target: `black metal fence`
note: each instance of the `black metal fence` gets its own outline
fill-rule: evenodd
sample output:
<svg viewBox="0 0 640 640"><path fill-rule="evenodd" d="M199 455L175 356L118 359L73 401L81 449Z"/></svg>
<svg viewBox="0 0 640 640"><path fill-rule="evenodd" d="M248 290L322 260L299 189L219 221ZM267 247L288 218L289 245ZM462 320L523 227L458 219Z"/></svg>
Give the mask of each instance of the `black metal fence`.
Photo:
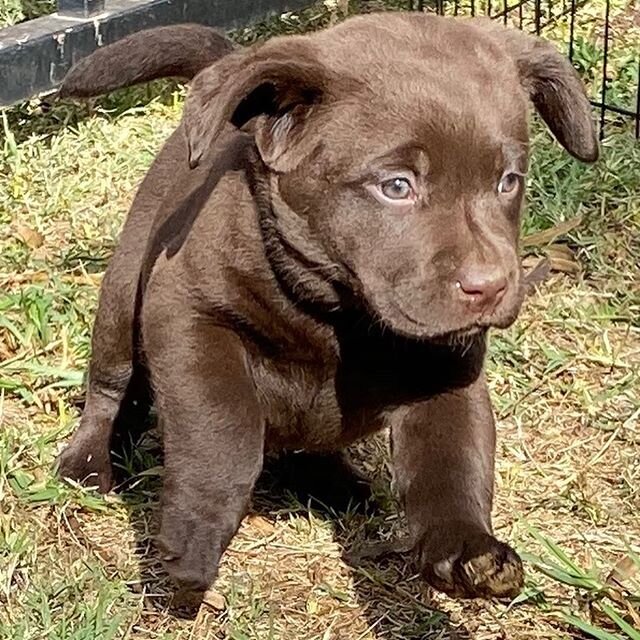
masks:
<svg viewBox="0 0 640 640"><path fill-rule="evenodd" d="M484 15L521 29L563 41L568 55L585 79L589 87L592 104L599 110L600 136L604 136L608 125L632 125L636 138L640 138L640 14L633 1L628 2L626 8L617 6L616 16L612 16L612 0L596 1L584 0L408 0L408 8L414 10L434 11L442 15Z"/></svg>
<svg viewBox="0 0 640 640"><path fill-rule="evenodd" d="M0 108L54 90L74 63L103 45L113 42L142 29L186 22L194 22L225 29L231 29L249 25L271 15L304 8L312 0L56 0L57 12L0 29Z"/></svg>
<svg viewBox="0 0 640 640"><path fill-rule="evenodd" d="M74 61L101 46L143 28L188 21L229 28L250 23L270 13L301 9L313 0L105 0L57 0L57 13L0 30L0 105L8 105L55 88ZM636 138L640 138L640 12L637 8L637 0L401 0L382 4L449 15L486 15L518 28L547 36L564 44L568 55L588 85L592 102L599 112L601 138L610 128L621 127L634 129Z"/></svg>

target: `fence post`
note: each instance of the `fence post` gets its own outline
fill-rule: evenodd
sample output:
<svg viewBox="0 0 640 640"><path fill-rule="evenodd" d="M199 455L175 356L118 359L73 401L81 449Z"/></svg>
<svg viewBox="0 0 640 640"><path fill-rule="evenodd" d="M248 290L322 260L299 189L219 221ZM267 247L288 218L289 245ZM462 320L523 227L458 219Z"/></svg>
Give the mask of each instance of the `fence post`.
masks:
<svg viewBox="0 0 640 640"><path fill-rule="evenodd" d="M104 12L105 0L57 0L57 13L62 16L69 17L89 18Z"/></svg>
<svg viewBox="0 0 640 640"><path fill-rule="evenodd" d="M606 98L608 86L607 68L609 51L610 13L610 0L606 0L605 7L604 43L601 92L600 125L600 139L604 139L605 131L607 105Z"/></svg>

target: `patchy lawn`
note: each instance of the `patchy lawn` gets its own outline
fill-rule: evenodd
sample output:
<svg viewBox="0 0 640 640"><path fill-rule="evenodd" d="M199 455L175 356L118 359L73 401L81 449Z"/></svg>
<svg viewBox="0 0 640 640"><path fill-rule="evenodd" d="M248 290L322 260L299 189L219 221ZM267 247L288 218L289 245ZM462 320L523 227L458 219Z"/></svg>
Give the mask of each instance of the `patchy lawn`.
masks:
<svg viewBox="0 0 640 640"><path fill-rule="evenodd" d="M527 592L512 605L452 601L425 588L406 558L395 556L350 566L342 554L367 540L388 539L403 527L387 483L383 436L355 448L361 466L373 477L382 508L375 516L322 517L289 497L277 498L264 489L258 492L253 509L225 557L216 593L193 622L169 614L170 591L152 547L160 474L153 435L147 436L135 459L121 462L139 473L130 491L105 497L60 483L51 474L54 458L77 422L99 282L138 181L180 117L184 91L172 82L160 82L148 87L120 92L91 105L59 105L50 110L33 103L3 112L0 166L0 638L17 639L199 638L328 640L523 639L594 638L638 640L640 625L640 517L640 282L640 145L627 130L614 131L604 142L602 162L587 168L568 158L546 133L536 127L523 252L528 266L546 255L553 273L528 300L517 325L493 336L488 372L499 422L498 481L495 515L498 534L512 542L527 560ZM329 19L325 6L238 34L245 41L277 32L320 26Z"/></svg>

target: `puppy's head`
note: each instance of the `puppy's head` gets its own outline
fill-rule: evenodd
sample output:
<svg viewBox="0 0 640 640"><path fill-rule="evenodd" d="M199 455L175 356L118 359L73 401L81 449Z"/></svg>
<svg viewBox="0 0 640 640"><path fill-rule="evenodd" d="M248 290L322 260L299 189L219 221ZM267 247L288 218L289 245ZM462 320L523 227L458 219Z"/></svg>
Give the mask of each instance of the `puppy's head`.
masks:
<svg viewBox="0 0 640 640"><path fill-rule="evenodd" d="M411 337L427 339L469 334L491 326L506 327L516 318L524 294L518 252L518 234L528 160L528 111L531 102L567 152L584 161L594 161L599 153L584 88L567 60L544 41L480 20L455 20L415 14L390 13L353 18L338 26L313 35L276 39L258 47L238 52L201 73L194 81L184 116L192 164L196 164L228 121L240 127L252 120L257 149L270 175L272 195L283 220L297 220L284 226L285 242L310 262L334 266L337 279L367 305L370 311L390 329Z"/></svg>

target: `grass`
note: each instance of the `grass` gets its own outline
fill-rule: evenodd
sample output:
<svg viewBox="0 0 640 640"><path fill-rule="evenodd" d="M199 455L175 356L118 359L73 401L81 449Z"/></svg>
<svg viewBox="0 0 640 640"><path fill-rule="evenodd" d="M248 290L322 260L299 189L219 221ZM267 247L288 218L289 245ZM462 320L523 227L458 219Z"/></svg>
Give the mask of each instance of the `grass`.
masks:
<svg viewBox="0 0 640 640"><path fill-rule="evenodd" d="M55 0L0 0L0 26L8 26L46 14L54 13L56 4Z"/></svg>
<svg viewBox="0 0 640 640"><path fill-rule="evenodd" d="M407 640L473 638L637 640L640 627L640 520L640 396L640 300L637 271L640 230L640 145L624 130L615 131L604 141L602 162L587 168L569 159L539 126L535 127L525 234L535 234L523 253L528 265L547 255L555 270L530 298L516 326L493 336L489 375L499 426L496 526L499 535L513 542L527 560L527 591L511 605L453 601L427 590L404 558L393 557L351 567L341 553L371 539L388 539L403 528L386 481L384 436L358 446L354 452L364 470L374 477L383 509L371 516L324 517L285 497L278 500L263 489L225 558L213 600L192 622L168 614L169 588L152 548L160 471L152 434L127 467L141 469L130 492L105 498L57 481L50 472L57 453L76 423L100 278L138 181L180 116L184 91L168 81L118 93L90 106L60 105L49 111L34 102L3 112L0 164L0 639L43 639L176 638ZM324 25L332 16L324 5L298 15L291 14L236 36L242 41Z"/></svg>

